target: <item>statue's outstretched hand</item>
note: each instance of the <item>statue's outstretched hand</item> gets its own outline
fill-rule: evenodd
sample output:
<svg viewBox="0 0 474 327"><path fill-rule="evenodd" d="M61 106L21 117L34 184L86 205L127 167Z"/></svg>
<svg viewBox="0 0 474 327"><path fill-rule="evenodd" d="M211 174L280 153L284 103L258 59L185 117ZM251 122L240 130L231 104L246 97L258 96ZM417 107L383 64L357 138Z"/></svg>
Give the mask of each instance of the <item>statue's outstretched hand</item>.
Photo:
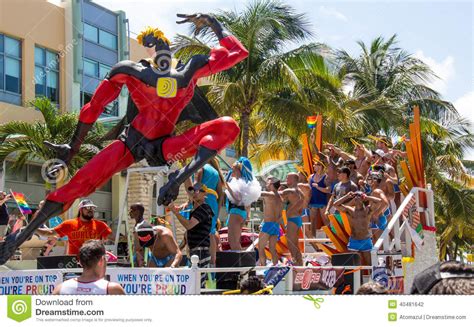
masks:
<svg viewBox="0 0 474 327"><path fill-rule="evenodd" d="M70 162L74 154L69 144L54 144L44 140L44 145L55 152L56 158L60 162L50 168L48 172L47 171L48 176L54 177L58 175L61 170L65 168Z"/></svg>
<svg viewBox="0 0 474 327"><path fill-rule="evenodd" d="M210 27L212 28L217 22L217 21L214 17L210 16L211 15L196 13L198 14L190 14L192 15L184 14L177 14L178 18L183 18L183 20L175 22L178 24L189 23L193 23L195 26L195 32L194 30L195 35L199 34L202 29L206 27Z"/></svg>

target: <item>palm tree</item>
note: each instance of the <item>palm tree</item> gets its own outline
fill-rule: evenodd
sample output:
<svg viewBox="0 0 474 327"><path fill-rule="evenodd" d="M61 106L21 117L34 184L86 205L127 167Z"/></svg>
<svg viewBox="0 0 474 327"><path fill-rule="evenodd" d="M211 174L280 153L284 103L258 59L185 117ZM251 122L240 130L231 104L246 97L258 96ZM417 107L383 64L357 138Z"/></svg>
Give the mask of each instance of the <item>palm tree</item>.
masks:
<svg viewBox="0 0 474 327"><path fill-rule="evenodd" d="M276 65L280 67L282 74L272 78L282 77L291 85L294 72L285 63L283 59L291 54L284 52L284 48L287 44L304 40L311 36L309 25L304 14L297 14L292 7L279 1L263 0L251 2L243 12L229 11L221 11L214 15L230 32L238 38L249 51L249 57L232 69L211 77L212 84L208 92L208 96L215 108L222 114L229 114L237 118L240 123L241 131L237 144L237 152L241 155L248 156L249 141L256 132L252 127L250 122L272 84L268 82L268 74L267 70L269 65ZM180 35L175 39L176 56L185 60L195 53L205 53L209 50L201 40ZM213 36L208 28L201 32L201 37L208 40ZM287 113L291 112L293 108L287 108ZM294 51L292 55L297 55Z"/></svg>
<svg viewBox="0 0 474 327"><path fill-rule="evenodd" d="M369 98L363 94L347 93L342 71L340 67L336 65L334 52L325 45L321 44L309 44L301 47L289 53L282 61L294 74L292 78L293 84L286 83L282 78L276 79L274 83L279 82L274 89L266 94L259 108L260 117L266 117L257 124L257 135L264 135L265 144L255 141L256 145L253 153L257 162L266 159L270 153L276 150L285 154L289 158L297 158L300 143L299 135L308 132L305 121L307 115L322 114L324 118L323 138L326 142L350 145L350 138L361 138L369 134L378 133L381 125L399 125L402 121L396 111L392 111L392 105L383 97L377 97ZM267 69L270 75L282 76L277 65L272 69ZM372 124L369 119L372 115L382 117L377 124ZM291 113L286 109L291 107ZM293 52L299 54L294 57Z"/></svg>
<svg viewBox="0 0 474 327"><path fill-rule="evenodd" d="M390 124L385 124L382 116L371 114L365 118L372 126L376 126L379 132L383 132L387 135L408 135L407 127L413 105L420 105L422 117L421 125L423 155L427 182L432 184L436 196L435 203L438 233L440 241L440 258L444 260L450 252L450 258L455 258L459 249L466 248L465 242L472 242L474 227L472 216L474 209L474 199L472 189L469 189L473 180L463 164L463 153L474 146L474 137L471 126L468 120L461 118L452 104L442 100L438 92L426 86L426 82L437 77L427 65L396 46L396 35L386 41L381 37L377 38L368 46L360 41L361 54L355 59L344 51L339 51L338 57L345 80L353 84L353 93L371 100L384 98L390 105L389 111L378 112L382 115L390 113L398 115L399 123L392 120Z"/></svg>
<svg viewBox="0 0 474 327"><path fill-rule="evenodd" d="M64 113L58 114L58 109L46 98L42 97L31 101L29 105L40 111L43 117L44 121L27 122L23 121L12 121L0 126L0 163L9 158L13 158L12 168L17 169L21 168L29 161L45 161L56 158L55 152L45 146L43 142L48 141L58 144L68 143L75 129L78 119L76 114L68 113ZM100 123L96 123L93 128L88 134L79 152L71 161L68 167L68 171L71 176L97 153L105 145L102 140L105 130Z"/></svg>

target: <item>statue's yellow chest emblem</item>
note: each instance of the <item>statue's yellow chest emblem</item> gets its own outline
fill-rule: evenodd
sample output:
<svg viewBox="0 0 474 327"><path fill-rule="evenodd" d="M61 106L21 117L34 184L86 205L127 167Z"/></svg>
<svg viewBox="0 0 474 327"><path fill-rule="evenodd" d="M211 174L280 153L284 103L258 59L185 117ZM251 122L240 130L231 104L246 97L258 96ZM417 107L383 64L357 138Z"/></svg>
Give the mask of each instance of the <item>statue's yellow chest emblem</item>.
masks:
<svg viewBox="0 0 474 327"><path fill-rule="evenodd" d="M175 78L169 77L159 77L157 81L156 88L157 95L160 97L167 98L171 98L176 97L177 91L177 81Z"/></svg>

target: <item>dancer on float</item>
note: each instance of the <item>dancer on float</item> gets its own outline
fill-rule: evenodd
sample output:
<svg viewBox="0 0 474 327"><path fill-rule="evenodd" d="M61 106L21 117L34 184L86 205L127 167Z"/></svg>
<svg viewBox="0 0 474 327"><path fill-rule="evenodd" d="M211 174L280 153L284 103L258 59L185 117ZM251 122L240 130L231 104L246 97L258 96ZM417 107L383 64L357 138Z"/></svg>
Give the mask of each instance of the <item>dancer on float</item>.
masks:
<svg viewBox="0 0 474 327"><path fill-rule="evenodd" d="M293 262L298 266L302 266L303 264L302 254L299 248L299 239L298 234L299 230L302 226L303 221L301 215L304 205L304 195L298 186L298 175L295 173L289 173L286 180L288 188L280 192L281 197L285 203L287 219L286 234L287 242Z"/></svg>
<svg viewBox="0 0 474 327"><path fill-rule="evenodd" d="M267 258L265 252L265 248L268 242L269 248L269 252L271 253L273 265L277 265L279 260L278 254L276 250L276 246L280 233L280 225L281 215L283 207L283 203L280 195L278 191L281 183L278 179L272 176L268 176L266 183L266 191L262 191L261 194L264 204L264 219L259 236L258 245L259 261L259 265L265 266Z"/></svg>
<svg viewBox="0 0 474 327"><path fill-rule="evenodd" d="M321 160L316 159L313 164L314 174L310 178L311 194L311 198L309 203L310 213L311 229L315 236L317 230L321 229L322 226L328 226L330 225L328 217L324 215L328 201L329 194L331 193L331 188L327 180L327 176L325 172L326 168L325 164Z"/></svg>
<svg viewBox="0 0 474 327"><path fill-rule="evenodd" d="M249 160L245 157L240 157L233 165L226 179L226 188L225 192L228 198L228 218L227 222L229 243L231 250L242 250L240 241L242 229L250 213L250 206L253 202L257 201L261 193L261 186L253 175L252 170L252 166Z"/></svg>
<svg viewBox="0 0 474 327"><path fill-rule="evenodd" d="M158 28L148 28L137 36L139 43L145 47L152 58L138 62L123 61L115 65L105 79L100 83L91 100L81 110L77 127L69 144L56 145L47 143L67 165L73 160L90 129L102 113L106 105L116 99L125 85L137 109L137 113L124 133L82 167L68 183L48 195L44 205L36 219L21 232L12 234L0 243L0 264L5 263L19 246L30 237L33 232L50 217L58 215L68 209L77 198L84 197L92 193L111 178L114 174L125 169L134 163L146 159L152 167L169 164L177 160L194 156L191 162L181 169L169 175L168 182L160 190L157 201L159 205L167 205L177 197L180 185L220 151L233 142L240 131L237 123L231 117L223 117L205 122L188 130L182 134L174 135L175 125L184 109L192 99L198 79L230 68L248 57L248 52L236 38L228 33L214 17L202 14L187 15L177 14L183 20L177 23L193 23L197 34L204 28L211 29L219 40L220 47L212 48L209 55L195 55L185 64L172 70L171 65L170 42Z"/></svg>
<svg viewBox="0 0 474 327"><path fill-rule="evenodd" d="M351 228L351 233L347 247L349 251L357 252L361 255L362 265L370 265L371 263L370 252L373 246L371 229L370 226L370 208L373 203L378 203L383 201L379 198L365 195L363 192L357 191L351 191L346 194L334 202L334 207L340 212L345 212L349 220L349 224ZM352 206L351 203L355 203Z"/></svg>

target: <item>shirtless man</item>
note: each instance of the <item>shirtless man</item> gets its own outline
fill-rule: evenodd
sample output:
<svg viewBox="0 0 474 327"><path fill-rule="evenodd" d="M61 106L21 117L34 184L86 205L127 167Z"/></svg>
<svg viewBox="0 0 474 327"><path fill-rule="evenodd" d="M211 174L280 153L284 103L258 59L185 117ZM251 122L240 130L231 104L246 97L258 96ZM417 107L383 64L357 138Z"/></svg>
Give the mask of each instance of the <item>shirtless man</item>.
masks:
<svg viewBox="0 0 474 327"><path fill-rule="evenodd" d="M380 187L383 177L383 175L379 172L370 172L368 178L367 176L367 181L372 191L371 196L381 199L380 203L372 204L370 212L370 226L372 229L374 242L378 239L387 225L387 218L390 213L389 208L389 202L383 191Z"/></svg>
<svg viewBox="0 0 474 327"><path fill-rule="evenodd" d="M174 238L172 233L168 228L161 226L153 226L144 220L137 225L135 229L139 242L140 248L136 250L139 251L144 255L142 251L146 248L149 248L148 255L148 267L159 267L157 268L168 267L175 268L179 266L182 258L182 254L175 239Z"/></svg>
<svg viewBox="0 0 474 327"><path fill-rule="evenodd" d="M288 188L280 192L279 193L287 204L286 213L287 217L286 236L289 250L293 261L294 261L298 267L303 265L302 255L299 249L298 229L302 227L302 219L301 214L304 207L304 195L298 187L298 174L294 173L289 173L287 176L287 182Z"/></svg>
<svg viewBox="0 0 474 327"><path fill-rule="evenodd" d="M261 196L264 202L264 221L259 236L258 248L259 254L259 265L265 266L267 258L265 252L265 248L268 242L269 244L269 250L271 254L273 265L278 265L279 257L276 250L276 243L277 243L280 230L279 222L281 217L281 213L283 208L283 203L278 191L280 187L280 181L272 176L267 178L266 185L267 191L262 191Z"/></svg>
<svg viewBox="0 0 474 327"><path fill-rule="evenodd" d="M329 144L325 146L329 149L323 153L317 153L323 160L323 162L327 163L327 180L331 188L331 192L336 184L339 182L338 177L338 168L342 167L343 163L343 159L335 152L333 147Z"/></svg>
<svg viewBox="0 0 474 327"><path fill-rule="evenodd" d="M370 252L373 246L370 225L370 206L365 204L364 201L372 201L376 203L382 200L378 198L367 196L361 192L350 192L333 203L334 205L339 211L346 213L349 219L349 223L351 228L351 235L347 246L350 251L358 252L361 256L362 261L362 265L370 265ZM355 200L353 206L351 206L343 203L351 199Z"/></svg>
<svg viewBox="0 0 474 327"><path fill-rule="evenodd" d="M395 199L394 185L393 179L390 175L386 170L387 167L383 163L373 166L373 171L379 172L383 175L380 185L379 185L381 190L383 191L389 202L389 203Z"/></svg>

